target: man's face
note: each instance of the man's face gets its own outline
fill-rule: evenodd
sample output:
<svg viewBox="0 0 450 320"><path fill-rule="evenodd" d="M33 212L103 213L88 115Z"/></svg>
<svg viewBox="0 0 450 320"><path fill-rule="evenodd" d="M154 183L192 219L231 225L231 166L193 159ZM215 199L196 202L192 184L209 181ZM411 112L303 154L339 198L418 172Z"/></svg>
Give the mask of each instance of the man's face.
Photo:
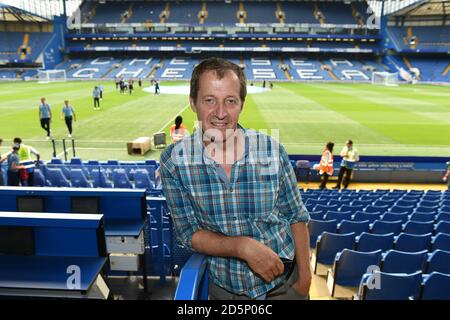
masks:
<svg viewBox="0 0 450 320"><path fill-rule="evenodd" d="M44 97L42 100L41 98L41 103L44 104L45 104L46 99L45 101Z"/></svg>
<svg viewBox="0 0 450 320"><path fill-rule="evenodd" d="M199 81L200 85L196 101L190 97L191 108L197 115L198 120L201 122L203 131L207 137L208 140L213 138L215 142L226 141L227 138L232 135L237 126L239 116L242 110L243 103L240 98L240 84L239 79L233 71L227 71L222 79L219 79L214 71L206 71L201 76Z"/></svg>

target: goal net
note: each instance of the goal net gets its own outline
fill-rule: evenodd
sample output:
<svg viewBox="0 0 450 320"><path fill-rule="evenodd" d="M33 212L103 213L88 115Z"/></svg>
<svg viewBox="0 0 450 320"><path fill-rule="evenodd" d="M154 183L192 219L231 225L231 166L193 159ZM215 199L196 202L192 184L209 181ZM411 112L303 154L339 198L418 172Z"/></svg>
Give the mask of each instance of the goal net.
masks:
<svg viewBox="0 0 450 320"><path fill-rule="evenodd" d="M38 73L38 82L40 83L61 82L65 82L66 80L66 71L64 70L39 70Z"/></svg>
<svg viewBox="0 0 450 320"><path fill-rule="evenodd" d="M398 84L398 73L380 72L373 72L372 75L372 84L382 85L389 86L397 86Z"/></svg>

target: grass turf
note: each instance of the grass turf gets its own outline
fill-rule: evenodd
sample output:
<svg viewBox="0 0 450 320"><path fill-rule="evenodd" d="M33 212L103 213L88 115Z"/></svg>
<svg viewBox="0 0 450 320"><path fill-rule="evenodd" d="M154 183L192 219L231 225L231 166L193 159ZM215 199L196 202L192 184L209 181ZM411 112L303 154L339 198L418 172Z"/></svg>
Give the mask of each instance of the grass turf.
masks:
<svg viewBox="0 0 450 320"><path fill-rule="evenodd" d="M375 86L369 84L311 83L276 83L272 91L248 95L239 123L245 127L272 132L278 131L280 139L290 154L320 154L327 141L335 141L337 154L347 139L352 139L362 155L450 156L450 87L423 85L391 87ZM193 129L195 116L189 107L188 96L163 94L157 97L138 88L133 95L120 95L111 81L103 83L105 91L100 111L93 111L92 90L96 82L72 82L45 84L29 82L0 83L0 137L4 139L2 153L8 150L13 137L19 136L27 143L38 149L45 159L50 159L52 154L52 143L45 140L45 132L40 127L38 116L39 97L45 96L53 109L52 135L55 139L58 155L62 157L62 139L68 136L64 121L60 119L63 100L68 98L75 108L78 120L74 125L74 134L77 155L84 159L100 159L140 160L144 158L159 158L160 150L151 151L143 157L127 156L126 142L141 136L151 136L154 132L167 131L177 114L182 114L186 127ZM171 85L189 85L181 82L164 83L160 87Z"/></svg>

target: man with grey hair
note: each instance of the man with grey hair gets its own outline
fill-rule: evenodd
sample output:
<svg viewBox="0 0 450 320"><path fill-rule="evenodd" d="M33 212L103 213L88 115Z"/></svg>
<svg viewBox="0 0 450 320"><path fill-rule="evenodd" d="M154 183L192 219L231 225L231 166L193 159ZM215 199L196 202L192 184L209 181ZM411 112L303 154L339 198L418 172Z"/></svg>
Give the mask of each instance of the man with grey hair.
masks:
<svg viewBox="0 0 450 320"><path fill-rule="evenodd" d="M209 291L210 299L307 299L311 280L311 271L309 261L309 238L306 224L309 216L302 202L295 176L286 151L276 140L266 135L241 127L238 122L246 96L246 80L243 71L235 64L220 58L210 58L201 62L193 71L190 87L190 104L198 119L200 126L193 135L186 137L169 147L162 153L160 170L163 188L178 237L185 246L208 256L210 284Z"/></svg>

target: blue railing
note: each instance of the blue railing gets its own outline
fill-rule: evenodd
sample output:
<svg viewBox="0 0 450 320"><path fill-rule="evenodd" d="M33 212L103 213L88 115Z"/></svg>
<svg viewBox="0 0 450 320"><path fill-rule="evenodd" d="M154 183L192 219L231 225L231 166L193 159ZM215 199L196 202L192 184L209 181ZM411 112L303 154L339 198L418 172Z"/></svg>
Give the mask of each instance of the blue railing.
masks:
<svg viewBox="0 0 450 320"><path fill-rule="evenodd" d="M182 269L175 295L175 300L208 300L208 283L207 260L207 256L200 254L196 253L191 256Z"/></svg>

